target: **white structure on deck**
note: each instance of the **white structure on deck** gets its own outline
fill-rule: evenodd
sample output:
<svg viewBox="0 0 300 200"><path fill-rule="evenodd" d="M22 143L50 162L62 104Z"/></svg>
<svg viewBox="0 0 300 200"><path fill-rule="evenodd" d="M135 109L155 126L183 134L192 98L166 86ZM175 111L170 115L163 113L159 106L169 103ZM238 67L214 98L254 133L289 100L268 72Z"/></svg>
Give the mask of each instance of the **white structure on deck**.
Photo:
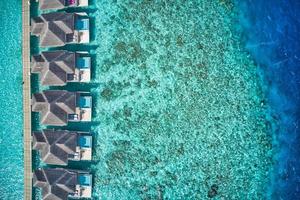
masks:
<svg viewBox="0 0 300 200"><path fill-rule="evenodd" d="M37 0L39 3L39 9L42 10L49 10L53 9L55 10L62 9L70 7L87 7L89 5L88 0Z"/></svg>

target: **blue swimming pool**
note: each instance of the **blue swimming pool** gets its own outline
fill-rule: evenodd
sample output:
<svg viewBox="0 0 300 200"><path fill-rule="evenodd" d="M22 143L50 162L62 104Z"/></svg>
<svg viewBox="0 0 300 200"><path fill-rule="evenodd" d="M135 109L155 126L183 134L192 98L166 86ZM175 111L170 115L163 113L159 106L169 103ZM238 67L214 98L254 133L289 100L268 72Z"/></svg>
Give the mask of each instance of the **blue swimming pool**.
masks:
<svg viewBox="0 0 300 200"><path fill-rule="evenodd" d="M91 108L92 106L92 97L90 96L81 96L79 100L79 106L82 108Z"/></svg>
<svg viewBox="0 0 300 200"><path fill-rule="evenodd" d="M90 136L83 136L85 135L81 136L80 135L79 142L80 147L82 147L91 148L92 146L92 137Z"/></svg>
<svg viewBox="0 0 300 200"><path fill-rule="evenodd" d="M92 179L91 175L85 174L86 175L81 174L80 176L79 174L79 181L80 185L85 186L91 186L92 184Z"/></svg>
<svg viewBox="0 0 300 200"><path fill-rule="evenodd" d="M77 30L89 30L89 19L78 19L75 24L76 31Z"/></svg>
<svg viewBox="0 0 300 200"><path fill-rule="evenodd" d="M91 58L89 57L81 57L77 58L77 63L76 63L78 68L81 69L88 69L92 66L90 66L91 62Z"/></svg>

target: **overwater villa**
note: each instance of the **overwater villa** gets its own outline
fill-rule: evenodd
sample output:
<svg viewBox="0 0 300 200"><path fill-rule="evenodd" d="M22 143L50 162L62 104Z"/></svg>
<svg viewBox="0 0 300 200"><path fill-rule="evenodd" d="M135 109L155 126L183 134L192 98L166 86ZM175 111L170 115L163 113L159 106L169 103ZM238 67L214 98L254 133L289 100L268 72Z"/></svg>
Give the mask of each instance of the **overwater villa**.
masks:
<svg viewBox="0 0 300 200"><path fill-rule="evenodd" d="M40 80L42 85L55 86L61 86L65 85L69 82L90 82L91 72L90 74L91 64L91 58L87 52L73 52L61 50L53 51L43 52L37 55L33 55L31 59L31 72L40 74Z"/></svg>
<svg viewBox="0 0 300 200"><path fill-rule="evenodd" d="M33 94L31 102L33 112L40 112L40 122L45 125L58 126L66 126L70 122L90 122L92 114L92 98L89 92L71 92L63 90L47 90L40 93Z"/></svg>
<svg viewBox="0 0 300 200"><path fill-rule="evenodd" d="M33 140L32 149L39 151L40 156L43 162L47 164L60 165L68 165L68 161L91 161L92 157L92 137L89 133L72 131L62 130L50 130L46 129L41 131L36 131L32 133Z"/></svg>
<svg viewBox="0 0 300 200"><path fill-rule="evenodd" d="M39 2L39 9L43 10L54 9L62 9L70 7L84 7L88 6L88 0L38 0Z"/></svg>
<svg viewBox="0 0 300 200"><path fill-rule="evenodd" d="M67 44L90 43L89 18L86 13L78 13L56 12L50 13L42 14L38 17L31 18L31 34L35 36L39 37L39 43L41 47L54 47L63 46Z"/></svg>
<svg viewBox="0 0 300 200"><path fill-rule="evenodd" d="M34 171L33 178L33 186L42 189L42 200L66 200L70 198L74 199L75 198L91 198L92 194L92 175L85 171L74 170L59 168L51 168L47 169L38 169Z"/></svg>

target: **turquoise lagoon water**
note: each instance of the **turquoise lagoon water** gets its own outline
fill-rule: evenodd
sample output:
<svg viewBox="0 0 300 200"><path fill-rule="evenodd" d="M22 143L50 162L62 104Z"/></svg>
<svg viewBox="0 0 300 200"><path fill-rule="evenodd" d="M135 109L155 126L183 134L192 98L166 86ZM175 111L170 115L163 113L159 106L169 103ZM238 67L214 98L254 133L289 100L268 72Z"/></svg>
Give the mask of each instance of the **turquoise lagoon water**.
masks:
<svg viewBox="0 0 300 200"><path fill-rule="evenodd" d="M272 147L269 124L267 119L267 107L260 80L257 75L257 67L240 42L240 37L235 31L236 16L232 5L227 1L190 0L186 1L155 1L147 0L131 1L93 0L91 7L87 10L92 18L92 44L88 47L93 55L93 81L88 87L93 94L94 118L91 128L94 135L94 152L92 165L88 165L94 174L93 182L94 188L93 199L208 199L214 197L218 199L265 199L272 161ZM1 127L1 162L1 199L20 199L22 192L22 161L21 56L20 46L21 8L17 1L2 1L0 5L4 11L1 15L1 33L10 33L0 41L1 47L1 74L8 73L1 82L1 110L7 117L0 117ZM76 125L75 129L84 130L90 126ZM87 88L80 84L77 88ZM5 111L4 106L10 106Z"/></svg>
<svg viewBox="0 0 300 200"><path fill-rule="evenodd" d="M21 5L19 0L11 0L9 1L0 1L0 8L1 12L0 17L0 33L1 37L0 42L0 73L1 77L0 82L0 110L1 114L0 119L0 184L0 199L7 200L11 200L22 199L23 193L23 162L22 129L22 81L21 48L21 31L22 27L21 20Z"/></svg>
<svg viewBox="0 0 300 200"><path fill-rule="evenodd" d="M267 107L257 74L257 67L240 43L240 37L233 29L236 17L232 5L227 1L192 0L188 1L153 1L149 0L139 1L103 1L93 1L91 9L92 23L95 28L92 45L95 49L92 53L96 54L92 91L95 101L94 123L92 129L96 137L94 157L94 163L91 167L95 175L94 182L94 199L206 199L213 197L220 199L266 199L267 184L272 162L272 148L269 123L266 114Z"/></svg>

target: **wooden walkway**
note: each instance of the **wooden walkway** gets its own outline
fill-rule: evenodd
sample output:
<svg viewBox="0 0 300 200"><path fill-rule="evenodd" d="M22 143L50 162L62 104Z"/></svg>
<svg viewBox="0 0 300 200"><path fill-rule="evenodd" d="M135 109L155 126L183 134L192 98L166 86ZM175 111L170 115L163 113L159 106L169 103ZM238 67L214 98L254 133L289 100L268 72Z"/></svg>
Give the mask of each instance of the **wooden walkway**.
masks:
<svg viewBox="0 0 300 200"><path fill-rule="evenodd" d="M30 3L29 5L30 0L22 0L22 53L23 75L23 110L24 120L23 119L24 128L23 132L24 152L24 200L32 200L32 161L31 138L31 92L30 69Z"/></svg>

